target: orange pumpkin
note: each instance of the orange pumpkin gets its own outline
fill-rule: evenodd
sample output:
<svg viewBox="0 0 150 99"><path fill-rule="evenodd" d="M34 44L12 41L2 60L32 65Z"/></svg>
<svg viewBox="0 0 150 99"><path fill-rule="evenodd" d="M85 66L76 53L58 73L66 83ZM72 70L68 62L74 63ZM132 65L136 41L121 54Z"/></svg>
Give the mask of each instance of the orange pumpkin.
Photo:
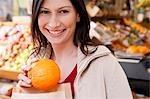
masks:
<svg viewBox="0 0 150 99"><path fill-rule="evenodd" d="M33 87L41 90L48 90L52 89L56 87L60 79L60 71L59 67L53 60L47 59L41 59L37 62L36 62L32 68L28 73L28 77L31 79Z"/></svg>

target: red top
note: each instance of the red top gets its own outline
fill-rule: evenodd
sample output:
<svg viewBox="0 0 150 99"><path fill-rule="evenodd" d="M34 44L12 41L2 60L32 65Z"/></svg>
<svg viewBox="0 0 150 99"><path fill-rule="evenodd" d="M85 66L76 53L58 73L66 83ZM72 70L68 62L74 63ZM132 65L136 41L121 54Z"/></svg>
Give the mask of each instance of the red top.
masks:
<svg viewBox="0 0 150 99"><path fill-rule="evenodd" d="M74 81L76 77L77 73L77 65L76 65L73 70L70 74L62 83L69 83L67 82L71 83L71 88L73 98L74 96Z"/></svg>

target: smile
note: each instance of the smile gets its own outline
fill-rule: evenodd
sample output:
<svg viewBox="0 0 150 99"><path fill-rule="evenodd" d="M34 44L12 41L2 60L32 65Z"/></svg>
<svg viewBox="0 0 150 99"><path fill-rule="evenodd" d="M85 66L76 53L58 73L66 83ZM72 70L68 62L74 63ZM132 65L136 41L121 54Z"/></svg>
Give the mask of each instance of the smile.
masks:
<svg viewBox="0 0 150 99"><path fill-rule="evenodd" d="M62 30L50 31L49 32L53 34L58 34L64 31L66 29Z"/></svg>
<svg viewBox="0 0 150 99"><path fill-rule="evenodd" d="M54 37L62 35L63 33L66 29L58 30L48 30L47 28L47 30L51 35L52 36Z"/></svg>

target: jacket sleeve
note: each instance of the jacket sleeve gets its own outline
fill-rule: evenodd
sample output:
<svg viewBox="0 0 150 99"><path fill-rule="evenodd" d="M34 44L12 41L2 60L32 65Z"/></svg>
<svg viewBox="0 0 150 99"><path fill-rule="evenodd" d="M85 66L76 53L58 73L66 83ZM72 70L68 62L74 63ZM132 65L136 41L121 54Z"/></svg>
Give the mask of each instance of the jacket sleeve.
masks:
<svg viewBox="0 0 150 99"><path fill-rule="evenodd" d="M107 65L104 66L104 80L105 78L104 82L105 80L106 93L107 99L133 99L129 84L128 83L127 77L126 77L125 73L115 57L111 54L105 57L107 58L106 62L107 60Z"/></svg>

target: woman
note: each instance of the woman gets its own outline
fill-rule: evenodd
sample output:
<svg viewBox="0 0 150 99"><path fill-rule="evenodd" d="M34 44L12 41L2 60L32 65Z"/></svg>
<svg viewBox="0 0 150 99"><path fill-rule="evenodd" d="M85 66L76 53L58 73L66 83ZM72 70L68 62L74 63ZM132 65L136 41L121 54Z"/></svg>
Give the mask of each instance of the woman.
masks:
<svg viewBox="0 0 150 99"><path fill-rule="evenodd" d="M31 68L30 64L37 60L41 58L46 58L53 59L60 66L61 72L61 76L60 83L70 82L72 86L72 92L75 99L132 99L131 91L130 90L127 79L121 67L117 61L111 53L106 47L102 46L97 46L93 43L89 37L90 22L88 16L83 0L33 0L32 11L32 28L31 26L32 31L33 41L36 48L34 52L30 58L29 57L28 66L24 70L25 75L21 74L19 76L19 85L25 87L31 87L31 80L25 76L26 72Z"/></svg>

